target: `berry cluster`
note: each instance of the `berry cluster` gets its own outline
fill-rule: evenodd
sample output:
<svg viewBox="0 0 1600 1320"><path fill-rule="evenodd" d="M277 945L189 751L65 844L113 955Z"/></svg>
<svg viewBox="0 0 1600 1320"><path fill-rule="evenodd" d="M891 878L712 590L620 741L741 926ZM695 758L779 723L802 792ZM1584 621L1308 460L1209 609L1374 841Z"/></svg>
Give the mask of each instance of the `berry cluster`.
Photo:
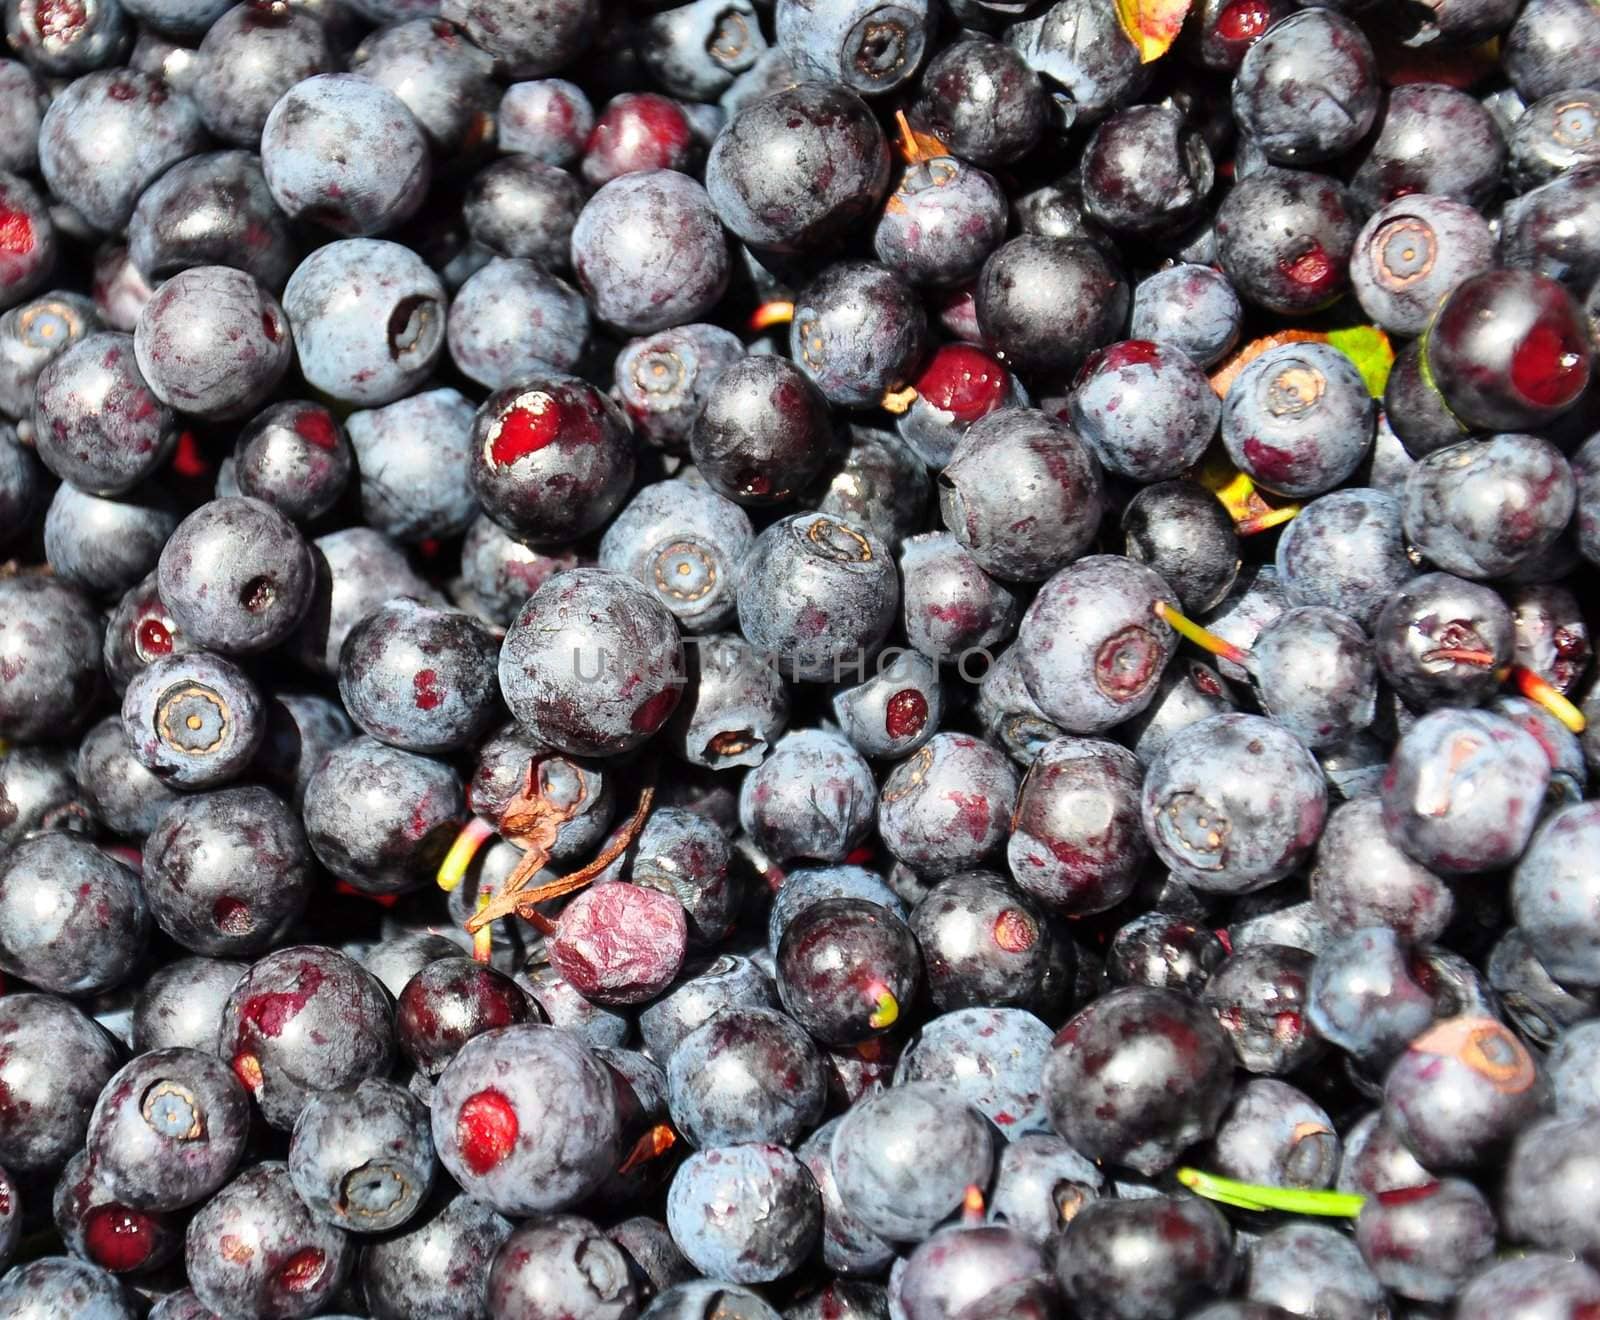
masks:
<svg viewBox="0 0 1600 1320"><path fill-rule="evenodd" d="M0 1320L1389 1320L1587 1320L1600 1314L1600 698L1591 667L1600 527L1600 4L1579 0L6 0L0 69Z"/></svg>

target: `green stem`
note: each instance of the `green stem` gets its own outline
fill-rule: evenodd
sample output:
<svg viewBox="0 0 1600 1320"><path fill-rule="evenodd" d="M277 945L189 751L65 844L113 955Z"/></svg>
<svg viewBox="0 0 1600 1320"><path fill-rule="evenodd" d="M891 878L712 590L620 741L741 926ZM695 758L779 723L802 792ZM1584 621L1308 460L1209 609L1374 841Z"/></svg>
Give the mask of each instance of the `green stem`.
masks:
<svg viewBox="0 0 1600 1320"><path fill-rule="evenodd" d="M1262 1212L1277 1211L1295 1214L1350 1218L1358 1217L1366 1199L1363 1195L1325 1190L1294 1189L1242 1182L1186 1167L1178 1170L1176 1176L1182 1184L1204 1198L1243 1209Z"/></svg>

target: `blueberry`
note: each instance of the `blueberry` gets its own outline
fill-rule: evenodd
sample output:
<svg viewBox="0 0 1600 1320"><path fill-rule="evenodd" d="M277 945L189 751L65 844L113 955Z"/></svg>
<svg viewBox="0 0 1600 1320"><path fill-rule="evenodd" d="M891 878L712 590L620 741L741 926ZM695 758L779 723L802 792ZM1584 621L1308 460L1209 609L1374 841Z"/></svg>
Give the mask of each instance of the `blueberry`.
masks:
<svg viewBox="0 0 1600 1320"><path fill-rule="evenodd" d="M671 170L648 170L611 180L586 203L572 232L572 266L598 319L631 334L649 333L700 319L718 302L727 286L730 269L726 241L707 191L687 176Z"/></svg>
<svg viewBox="0 0 1600 1320"><path fill-rule="evenodd" d="M1173 346L1202 368L1212 367L1230 351L1239 336L1242 314L1237 295L1223 274L1208 266L1185 264L1164 269L1141 280L1133 289L1130 332L1135 340L1152 340Z"/></svg>
<svg viewBox="0 0 1600 1320"><path fill-rule="evenodd" d="M1436 195L1479 206L1495 193L1506 157L1505 142L1488 111L1472 94L1439 84L1421 83L1390 90L1377 133L1350 182L1352 190L1367 208L1377 209L1410 194Z"/></svg>
<svg viewBox="0 0 1600 1320"><path fill-rule="evenodd" d="M1051 90L1059 114L1069 126L1079 119L1093 120L1136 96L1148 76L1140 61L1139 51L1120 24L1114 7L1103 0L1061 0L1041 14L1014 24L1007 30L1006 39L1041 76L1060 86Z"/></svg>
<svg viewBox="0 0 1600 1320"><path fill-rule="evenodd" d="M785 359L769 355L754 355L729 363L710 389L689 438L690 453L701 476L718 493L743 505L784 504L821 473L833 452L835 437L826 399L803 371Z"/></svg>
<svg viewBox="0 0 1600 1320"><path fill-rule="evenodd" d="M288 1169L296 1191L316 1218L347 1231L376 1233L394 1229L412 1218L426 1199L436 1173L427 1109L398 1083L369 1078L346 1090L321 1093L310 1100L295 1123L288 1154Z"/></svg>
<svg viewBox="0 0 1600 1320"><path fill-rule="evenodd" d="M942 876L977 866L1001 846L1016 802L1017 778L1002 751L965 734L940 733L892 771L884 783L878 811L878 828L887 850L925 875Z"/></svg>
<svg viewBox="0 0 1600 1320"><path fill-rule="evenodd" d="M1094 221L1119 234L1146 235L1177 231L1198 217L1214 182L1212 158L1202 136L1186 124L1182 113L1173 107L1141 106L1114 113L1097 127L1085 146L1081 169L1085 210Z"/></svg>
<svg viewBox="0 0 1600 1320"><path fill-rule="evenodd" d="M1116 338L1129 313L1129 288L1121 270L1103 248L1086 241L1025 235L1003 244L985 261L974 292L978 322L987 348L1001 354L1018 371L1060 375L1076 369L1093 350ZM1060 0L1059 8L1076 0Z"/></svg>
<svg viewBox="0 0 1600 1320"><path fill-rule="evenodd" d="M628 1256L592 1222L573 1216L557 1216L521 1226L500 1245L487 1276L486 1299L494 1314L516 1314L536 1320L564 1315L583 1320L627 1320L638 1312L637 1288L630 1274Z"/></svg>
<svg viewBox="0 0 1600 1320"><path fill-rule="evenodd" d="M254 1098L267 1122L280 1130L288 1130L313 1095L388 1073L394 1054L392 1005L379 982L350 958L322 946L291 946L279 949L254 964L229 995L217 1037L217 1051Z"/></svg>
<svg viewBox="0 0 1600 1320"><path fill-rule="evenodd" d="M297 524L309 524L331 510L341 499L354 466L353 452L343 429L327 408L311 402L289 401L273 404L255 416L241 431L234 450L234 471L240 494L269 503Z"/></svg>
<svg viewBox="0 0 1600 1320"><path fill-rule="evenodd" d="M589 331L589 311L580 293L528 260L495 258L465 281L453 301L446 330L451 357L461 371L486 388L499 389L519 382L531 375L549 370L568 371L578 365Z"/></svg>
<svg viewBox="0 0 1600 1320"><path fill-rule="evenodd" d="M504 1213L519 1216L557 1211L572 1205L601 1184L620 1158L620 1122L611 1075L598 1057L574 1035L552 1027L525 1023L485 1033L464 1045L437 1081L432 1100L432 1135L440 1160L466 1193Z"/></svg>
<svg viewBox="0 0 1600 1320"><path fill-rule="evenodd" d="M174 960L148 976L135 1001L133 1020L133 1045L140 1052L177 1048L211 1051L214 1047L223 1007L234 985L248 969L247 963L195 957Z"/></svg>
<svg viewBox="0 0 1600 1320"><path fill-rule="evenodd" d="M969 39L953 42L936 53L922 73L920 97L914 111L914 122L940 139L956 157L987 169L1007 164L1026 154L1040 139L1046 128L1049 101L1040 77L1022 55L1000 42Z"/></svg>
<svg viewBox="0 0 1600 1320"><path fill-rule="evenodd" d="M948 1012L929 1020L901 1056L895 1070L896 1086L911 1082L938 1082L956 1091L987 1116L1011 1140L1049 1127L1041 1086L1041 1072L1051 1044L1051 1032L1044 1022L1024 1009L972 1007ZM997 1200L990 1208L998 1215L1002 1208ZM1003 1152L1000 1177L1004 1179L1006 1164Z"/></svg>
<svg viewBox="0 0 1600 1320"><path fill-rule="evenodd" d="M478 153L495 134L494 113L498 91L491 79L493 63L488 54L450 25L430 20L425 4L418 16L390 24L367 36L350 56L350 70L391 90L408 106L437 156L447 159Z"/></svg>
<svg viewBox="0 0 1600 1320"><path fill-rule="evenodd" d="M223 1314L241 1312L294 1317L312 1315L334 1299L352 1266L352 1252L347 1234L317 1221L297 1196L284 1164L268 1160L245 1170L200 1209L187 1228L185 1258L188 1277L200 1301Z"/></svg>
<svg viewBox="0 0 1600 1320"><path fill-rule="evenodd" d="M98 596L115 595L136 586L156 565L162 546L177 524L177 516L168 500L154 487L144 487L115 498L87 494L65 481L57 489L44 518L45 559L60 580Z"/></svg>
<svg viewBox="0 0 1600 1320"><path fill-rule="evenodd" d="M745 354L743 343L724 329L703 322L677 326L630 341L616 357L614 370L616 395L640 436L651 444L679 451L688 443L695 420L723 370Z"/></svg>
<svg viewBox="0 0 1600 1320"><path fill-rule="evenodd" d="M1150 1320L1193 1312L1195 1305L1226 1290L1232 1270L1232 1234L1218 1210L1195 1199L1155 1196L1131 1200L1098 1199L1087 1203L1067 1224L1058 1242L1054 1263L1056 1278L1078 1314L1103 1320Z"/></svg>
<svg viewBox="0 0 1600 1320"><path fill-rule="evenodd" d="M1433 1021L1436 1006L1421 978L1420 966L1396 933L1383 926L1358 929L1337 940L1319 955L1313 970L1308 995L1308 1016L1319 1034L1358 1059L1378 1065L1386 1064Z"/></svg>
<svg viewBox="0 0 1600 1320"><path fill-rule="evenodd" d="M825 268L817 278L797 295L790 333L790 353L833 405L858 407L876 402L886 392L903 386L922 355L926 316L908 284L892 271L870 262L840 262Z"/></svg>
<svg viewBox="0 0 1600 1320"><path fill-rule="evenodd" d="M226 1066L210 1053L180 1046L142 1054L108 1080L91 1117L86 1141L94 1163L94 1176L120 1203L141 1211L173 1211L204 1202L231 1177L244 1152L250 1114L248 1097Z"/></svg>
<svg viewBox="0 0 1600 1320"><path fill-rule="evenodd" d="M860 684L840 690L833 699L833 711L846 737L865 755L878 758L900 758L919 750L938 730L944 706L938 668L930 659L914 652L895 651L891 660L880 658L875 672Z"/></svg>
<svg viewBox="0 0 1600 1320"><path fill-rule="evenodd" d="M1377 117L1380 94L1375 58L1366 37L1355 23L1336 12L1320 9L1308 14L1293 15L1278 22L1250 47L1239 66L1233 86L1233 110L1240 126L1274 163L1305 166L1338 156L1361 141Z"/></svg>
<svg viewBox="0 0 1600 1320"><path fill-rule="evenodd" d="M458 1320L475 1301L461 1292L462 1281L484 1280L494 1256L513 1229L511 1224L483 1203L458 1193L419 1213L399 1231L364 1242L356 1273L372 1315L379 1320Z"/></svg>
<svg viewBox="0 0 1600 1320"><path fill-rule="evenodd" d="M166 806L177 800L178 794L149 771L135 757L118 716L112 714L87 730L79 749L76 776L95 817L116 834L146 835Z"/></svg>
<svg viewBox="0 0 1600 1320"><path fill-rule="evenodd" d="M368 527L334 535L380 532L406 542L453 537L469 526L479 509L468 460L472 450L473 405L452 387L420 392L381 407L350 413L345 422L360 474L360 503ZM408 593L419 597L429 594L426 589Z"/></svg>
<svg viewBox="0 0 1600 1320"><path fill-rule="evenodd" d="M222 498L203 505L180 524L162 551L159 568L161 596L179 626L194 643L232 656L264 651L289 637L310 607L315 574L311 552L297 530L280 512L263 502L244 498Z"/></svg>
<svg viewBox="0 0 1600 1320"><path fill-rule="evenodd" d="M1202 371L1179 350L1148 340L1126 340L1095 352L1080 371L1070 402L1072 425L1109 471L1145 483L1174 478L1197 462L1216 431L1222 406Z"/></svg>
<svg viewBox="0 0 1600 1320"><path fill-rule="evenodd" d="M298 83L333 70L338 62L326 25L300 7L250 4L232 7L205 27L197 55L191 95L208 130L221 140L256 149L262 144L262 134L274 105Z"/></svg>
<svg viewBox="0 0 1600 1320"><path fill-rule="evenodd" d="M1302 950L1262 943L1237 950L1213 972L1199 998L1211 1010L1232 1045L1241 1067L1254 1074L1283 1075L1316 1056L1323 1046L1306 1021L1306 1005L1313 957Z"/></svg>
<svg viewBox="0 0 1600 1320"><path fill-rule="evenodd" d="M125 980L144 952L149 930L149 908L142 886L134 873L82 837L58 832L47 832L22 840L0 857L0 969L43 990L70 996L96 994Z"/></svg>
<svg viewBox="0 0 1600 1320"><path fill-rule="evenodd" d="M1248 1300L1270 1304L1295 1314L1379 1318L1388 1310L1382 1285L1367 1267L1354 1241L1334 1228L1300 1221L1263 1234L1249 1247L1243 1283Z"/></svg>
<svg viewBox="0 0 1600 1320"><path fill-rule="evenodd" d="M1003 189L992 175L947 154L911 162L885 205L874 232L874 248L879 260L913 284L939 286L957 284L976 275L987 255L1004 240L1008 206Z"/></svg>
<svg viewBox="0 0 1600 1320"><path fill-rule="evenodd" d="M0 314L0 413L23 419L32 416L37 378L45 367L101 326L93 301L78 294L57 290L37 295ZM3 462L7 474L0 485L8 493L7 500L15 500L28 488L17 483L22 479L14 470L20 462L14 455ZM19 506L7 525L19 530L27 519ZM8 441L8 450L16 450L16 441ZM36 462L29 465L36 473Z"/></svg>
<svg viewBox="0 0 1600 1320"><path fill-rule="evenodd" d="M789 691L769 658L736 634L716 634L702 638L687 651L685 695L662 732L669 748L689 764L713 769L759 765L784 728L789 712Z"/></svg>
<svg viewBox="0 0 1600 1320"><path fill-rule="evenodd" d="M1141 712L1153 698L1158 680L1177 647L1177 635L1153 613L1157 603L1171 600L1174 594L1153 570L1119 555L1086 556L1055 574L1040 590L1019 626L1017 645L1019 670L1028 690L1045 715L1066 730L1087 734L1099 733Z"/></svg>
<svg viewBox="0 0 1600 1320"><path fill-rule="evenodd" d="M570 164L578 158L594 122L594 113L586 94L574 84L563 79L545 78L513 83L502 95L497 116L497 144L502 152L529 155L544 163L559 167Z"/></svg>
<svg viewBox="0 0 1600 1320"><path fill-rule="evenodd" d="M516 79L543 77L570 62L585 50L598 24L597 8L586 0L573 0L553 5L534 0L512 0L512 4L484 0L443 0L439 10L440 16L462 28L467 37L494 57L499 74Z"/></svg>
<svg viewBox="0 0 1600 1320"><path fill-rule="evenodd" d="M292 329L301 369L309 385L339 401L370 408L413 394L428 378L446 342L446 295L437 275L414 253L401 245L380 240L354 239L325 245L309 255L292 273L281 300Z"/></svg>
<svg viewBox="0 0 1600 1320"><path fill-rule="evenodd" d="M1531 733L1501 715L1445 707L1425 715L1400 737L1382 786L1383 822L1388 838L1419 863L1446 877L1508 868L1521 855L1537 823L1551 762Z"/></svg>
<svg viewBox="0 0 1600 1320"><path fill-rule="evenodd" d="M1420 708L1443 703L1472 703L1486 698L1497 686L1496 671L1513 659L1514 623L1504 600L1493 590L1444 573L1428 573L1400 587L1379 614L1374 629L1380 673L1404 701Z"/></svg>
<svg viewBox="0 0 1600 1320"><path fill-rule="evenodd" d="M1340 746L1373 723L1377 697L1377 667L1367 635L1356 622L1340 612L1321 606L1301 606L1285 611L1262 630L1252 651L1258 694L1263 712L1314 750Z"/></svg>
<svg viewBox="0 0 1600 1320"><path fill-rule="evenodd" d="M1517 1131L1506 1166L1500 1209L1505 1232L1519 1241L1550 1250L1560 1250L1592 1258L1596 1248L1593 1220L1594 1194L1586 1176L1595 1158L1594 1142L1585 1118L1552 1117L1526 1124Z"/></svg>
<svg viewBox="0 0 1600 1320"><path fill-rule="evenodd" d="M1006 586L988 575L964 546L950 532L930 532L908 538L901 549L899 562L902 584L902 624L911 647L931 660L950 664L969 650L994 647L1013 631L1020 611L1016 595Z"/></svg>
<svg viewBox="0 0 1600 1320"><path fill-rule="evenodd" d="M919 1242L960 1207L969 1185L986 1186L995 1162L994 1129L978 1110L949 1088L934 1082L909 1082L887 1089L850 1108L834 1133L830 1157L840 1200L850 1215L872 1232L890 1241ZM920 1158L921 1150L938 1149L942 1158L932 1167Z"/></svg>
<svg viewBox="0 0 1600 1320"><path fill-rule="evenodd" d="M313 857L297 814L265 787L242 787L182 797L160 815L145 841L142 878L156 924L187 950L211 956L253 955L264 952L304 910L314 883Z"/></svg>
<svg viewBox="0 0 1600 1320"><path fill-rule="evenodd" d="M166 282L144 306L134 336L134 353L151 392L166 404L184 413L208 419L239 417L253 411L272 393L286 372L295 353L289 327L278 301L247 272L222 265L202 265L183 270Z"/></svg>
<svg viewBox="0 0 1600 1320"><path fill-rule="evenodd" d="M177 436L172 410L156 398L137 364L132 336L105 332L78 339L40 369L32 398L32 415L39 458L56 475L93 494L110 495L128 491L155 474L169 457Z"/></svg>
<svg viewBox="0 0 1600 1320"><path fill-rule="evenodd" d="M1516 865L1511 894L1516 921L1535 956L1559 982L1581 987L1600 985L1600 932L1595 929L1586 892L1590 881L1579 863L1583 842L1596 830L1599 819L1589 803L1577 803L1560 808L1539 828Z"/></svg>
<svg viewBox="0 0 1600 1320"><path fill-rule="evenodd" d="M1388 926L1410 943L1429 943L1439 938L1448 926L1457 906L1450 888L1429 870L1412 860L1389 840L1382 827L1382 805L1377 797L1365 797L1338 806L1330 815L1319 842L1310 876L1311 894L1332 929L1343 934L1362 927Z"/></svg>
<svg viewBox="0 0 1600 1320"><path fill-rule="evenodd" d="M1091 450L1077 434L1043 412L1011 407L980 418L966 431L939 478L941 516L947 528L987 572L1006 580L1039 581L1078 558L1096 535L1104 508L1103 478Z"/></svg>
<svg viewBox="0 0 1600 1320"><path fill-rule="evenodd" d="M465 747L495 723L499 709L494 638L487 628L464 614L432 609L408 598L376 609L352 629L341 648L340 695L353 720L365 732L406 751L438 753Z"/></svg>
<svg viewBox="0 0 1600 1320"><path fill-rule="evenodd" d="M1323 494L1353 474L1372 444L1376 407L1363 379L1347 356L1324 344L1291 344L1268 350L1246 366L1229 389L1222 406L1221 435L1230 456L1239 467L1267 489L1295 498Z"/></svg>
<svg viewBox="0 0 1600 1320"><path fill-rule="evenodd" d="M1329 492L1310 501L1280 535L1276 556L1278 579L1293 604L1337 609L1364 628L1373 630L1385 605L1417 574L1407 550L1400 504L1393 496L1371 489L1353 488Z"/></svg>
<svg viewBox="0 0 1600 1320"><path fill-rule="evenodd" d="M839 84L803 82L755 101L733 115L712 146L706 166L706 187L721 222L737 237L757 247L787 252L814 250L844 236L878 205L888 189L890 158L883 132L866 104L852 91Z"/></svg>
<svg viewBox="0 0 1600 1320"><path fill-rule="evenodd" d="M1220 205L1215 222L1218 261L1242 299L1280 316L1300 316L1328 306L1343 293L1348 280L1348 265L1362 218L1355 197L1333 179L1316 173L1267 168L1239 180Z"/></svg>
<svg viewBox="0 0 1600 1320"><path fill-rule="evenodd" d="M1345 1134L1337 1186L1339 1190L1366 1195L1379 1195L1392 1191L1409 1191L1424 1188L1437 1183L1434 1175L1422 1167L1393 1131L1383 1124L1381 1108L1369 1111L1349 1127Z"/></svg>
<svg viewBox="0 0 1600 1320"><path fill-rule="evenodd" d="M17 747L0 762L0 848L10 848L29 835L44 831L88 832L97 818L76 778L76 759L70 748Z"/></svg>
<svg viewBox="0 0 1600 1320"><path fill-rule="evenodd" d="M682 1038L667 1059L668 1097L673 1123L700 1149L752 1142L792 1143L818 1123L826 1100L822 1058L806 1032L785 1014L769 1008L730 1004Z"/></svg>
<svg viewBox="0 0 1600 1320"><path fill-rule="evenodd" d="M689 946L713 947L727 935L737 917L744 891L732 866L732 850L722 829L713 820L684 808L661 806L654 808L634 847L630 870L633 884L672 897L684 909Z"/></svg>
<svg viewBox="0 0 1600 1320"><path fill-rule="evenodd" d="M689 1260L707 1275L743 1283L767 1282L795 1271L809 1255L820 1233L822 1216L821 1199L809 1170L789 1151L777 1145L741 1144L702 1150L689 1157L676 1173L667 1199L667 1218L674 1240Z"/></svg>
<svg viewBox="0 0 1600 1320"><path fill-rule="evenodd" d="M571 235L588 196L579 181L567 172L529 154L501 158L482 169L469 183L461 210L471 238L492 252L509 258L533 260L548 270L565 270L571 265Z"/></svg>
<svg viewBox="0 0 1600 1320"><path fill-rule="evenodd" d="M950 876L931 888L912 911L909 920L923 955L928 996L942 1012L972 1006L1013 1007L1049 1012L1054 958L1060 954L1035 902L1002 876L979 869Z"/></svg>
<svg viewBox="0 0 1600 1320"><path fill-rule="evenodd" d="M0 1082L9 1101L0 1115L0 1160L12 1173L50 1172L59 1168L83 1144L96 1098L119 1064L121 1052L113 1038L70 1003L50 994L24 992L5 996L0 1005Z"/></svg>
<svg viewBox="0 0 1600 1320"><path fill-rule="evenodd" d="M1364 1206L1357 1227L1357 1241L1369 1266L1386 1287L1418 1300L1444 1302L1454 1297L1464 1283L1486 1263L1493 1253L1496 1231L1494 1214L1488 1202L1473 1184L1460 1179L1448 1179L1422 1188L1388 1192L1375 1197Z"/></svg>
<svg viewBox="0 0 1600 1320"><path fill-rule="evenodd" d="M1493 238L1487 222L1470 204L1439 195L1407 194L1374 211L1357 236L1350 267L1353 290L1364 311L1388 332L1413 335L1424 332L1439 301L1461 280L1491 268L1494 260Z"/></svg>
<svg viewBox="0 0 1600 1320"><path fill-rule="evenodd" d="M1177 592L1177 602L1187 612L1201 614L1219 605L1235 582L1241 566L1239 542L1232 519L1220 501L1192 481L1160 481L1139 491L1123 510L1121 521L1127 557L1150 567Z"/></svg>
<svg viewBox="0 0 1600 1320"><path fill-rule="evenodd" d="M631 1004L653 999L673 982L682 964L687 941L687 924L683 909L674 897L654 889L607 880L590 888L567 904L548 942L549 955L558 972L587 999L605 1005Z"/></svg>
<svg viewBox="0 0 1600 1320"><path fill-rule="evenodd" d="M643 27L639 43L639 57L655 79L668 93L696 102L711 101L731 87L738 76L753 68L769 48L752 6L742 0L729 4L695 0L652 14ZM523 115L523 98L519 97L516 110ZM502 101L501 116L504 122L508 106ZM529 111L539 104L528 97ZM503 126L500 137L504 146L507 135Z"/></svg>
<svg viewBox="0 0 1600 1320"><path fill-rule="evenodd" d="M66 1257L47 1256L9 1270L0 1281L0 1313L21 1320L47 1320L70 1315L86 1320L132 1320L138 1314L129 1295L113 1275L93 1264Z"/></svg>
<svg viewBox="0 0 1600 1320"><path fill-rule="evenodd" d="M143 190L168 167L200 150L205 138L199 115L187 97L174 95L155 77L125 69L106 69L74 79L52 101L39 130L40 171L56 197L72 206L93 229L113 233L125 227Z"/></svg>
<svg viewBox="0 0 1600 1320"><path fill-rule="evenodd" d="M461 780L447 763L387 745L369 737L359 737L334 749L313 774L305 789L304 818L307 838L319 861L340 878L366 893L389 894L416 888L431 879L458 830L464 804Z"/></svg>

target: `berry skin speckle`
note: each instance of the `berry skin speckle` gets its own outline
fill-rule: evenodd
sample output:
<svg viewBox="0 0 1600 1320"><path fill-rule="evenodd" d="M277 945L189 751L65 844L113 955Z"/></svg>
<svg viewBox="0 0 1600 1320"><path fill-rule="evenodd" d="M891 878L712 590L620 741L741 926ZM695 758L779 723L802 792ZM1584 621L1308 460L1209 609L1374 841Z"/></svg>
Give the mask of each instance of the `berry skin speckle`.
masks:
<svg viewBox="0 0 1600 1320"><path fill-rule="evenodd" d="M436 709L444 699L438 687L438 675L433 669L425 669L418 672L413 678L414 703L418 709L426 711Z"/></svg>
<svg viewBox="0 0 1600 1320"><path fill-rule="evenodd" d="M471 1169L480 1176L488 1173L509 1156L518 1138L519 1127L515 1111L505 1096L498 1091L485 1090L468 1098L459 1111L457 1122L457 1140L462 1157Z"/></svg>

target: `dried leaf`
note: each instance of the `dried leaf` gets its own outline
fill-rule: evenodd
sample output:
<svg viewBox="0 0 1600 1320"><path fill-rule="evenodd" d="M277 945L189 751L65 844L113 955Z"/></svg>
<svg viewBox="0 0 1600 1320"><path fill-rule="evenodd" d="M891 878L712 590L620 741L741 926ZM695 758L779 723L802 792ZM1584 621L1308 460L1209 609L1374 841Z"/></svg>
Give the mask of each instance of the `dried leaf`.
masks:
<svg viewBox="0 0 1600 1320"><path fill-rule="evenodd" d="M1246 366L1267 351L1288 344L1302 342L1328 342L1329 337L1325 332L1300 329L1289 329L1256 339L1242 346L1210 374L1210 383L1220 398L1226 395L1234 380Z"/></svg>
<svg viewBox="0 0 1600 1320"><path fill-rule="evenodd" d="M1177 38L1190 8L1191 0L1116 0L1117 15L1124 31L1139 50L1141 62L1150 63L1165 54Z"/></svg>

